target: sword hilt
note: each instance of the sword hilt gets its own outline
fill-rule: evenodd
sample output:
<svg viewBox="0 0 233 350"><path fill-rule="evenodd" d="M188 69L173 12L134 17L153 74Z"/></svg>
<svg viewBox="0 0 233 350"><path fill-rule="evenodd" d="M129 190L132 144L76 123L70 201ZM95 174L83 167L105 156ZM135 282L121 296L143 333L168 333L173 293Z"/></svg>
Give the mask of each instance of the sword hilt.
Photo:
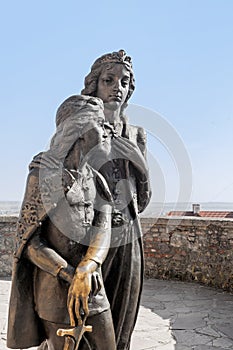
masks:
<svg viewBox="0 0 233 350"><path fill-rule="evenodd" d="M83 325L82 323L82 325L75 327L67 329L63 329L59 328L57 331L57 335L60 336L70 336L76 339L78 337L84 333L85 332L92 332L92 326L88 325Z"/></svg>
<svg viewBox="0 0 233 350"><path fill-rule="evenodd" d="M57 331L57 335L60 336L64 336L65 338L65 345L63 350L77 350L82 337L85 332L92 332L92 326L88 325L85 325L84 322L82 324L72 328L66 329L59 328Z"/></svg>

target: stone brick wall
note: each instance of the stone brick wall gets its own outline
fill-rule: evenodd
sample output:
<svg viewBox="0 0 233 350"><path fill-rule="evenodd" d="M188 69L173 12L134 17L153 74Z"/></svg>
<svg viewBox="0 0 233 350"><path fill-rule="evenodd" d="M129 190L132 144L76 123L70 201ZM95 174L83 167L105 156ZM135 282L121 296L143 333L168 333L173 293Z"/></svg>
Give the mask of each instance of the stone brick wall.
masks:
<svg viewBox="0 0 233 350"><path fill-rule="evenodd" d="M233 292L233 220L220 219L180 218L172 218L146 219L142 219L142 224L144 235L145 265L145 273L148 277L168 279L173 278L189 281L195 281L221 288Z"/></svg>
<svg viewBox="0 0 233 350"><path fill-rule="evenodd" d="M145 273L147 277L160 278L166 279L173 278L189 281L195 281L225 289L229 291L233 292L233 220L220 219L180 218L142 218L141 220L144 237L145 263ZM0 276L8 276L11 274L12 261L12 255L14 244L14 237L17 217L0 217Z"/></svg>
<svg viewBox="0 0 233 350"><path fill-rule="evenodd" d="M3 277L9 276L11 275L12 267L12 256L14 248L14 236L15 234L17 217L9 216L0 216L0 276Z"/></svg>

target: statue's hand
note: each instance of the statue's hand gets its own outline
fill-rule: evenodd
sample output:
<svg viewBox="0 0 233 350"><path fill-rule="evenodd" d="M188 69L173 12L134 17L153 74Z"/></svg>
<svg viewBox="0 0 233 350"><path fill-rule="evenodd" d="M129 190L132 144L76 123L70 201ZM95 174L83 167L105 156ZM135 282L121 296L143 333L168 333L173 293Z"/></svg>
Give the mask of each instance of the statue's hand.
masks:
<svg viewBox="0 0 233 350"><path fill-rule="evenodd" d="M112 140L112 151L113 157L120 158L122 158L130 161L140 172L144 174L148 174L148 169L146 161L140 150L138 146L129 140L122 137L118 137L118 138Z"/></svg>
<svg viewBox="0 0 233 350"><path fill-rule="evenodd" d="M123 218L123 215L121 211L116 209L114 209L112 213L112 226L114 227L122 225L126 223L128 222Z"/></svg>
<svg viewBox="0 0 233 350"><path fill-rule="evenodd" d="M92 274L89 270L87 266L78 266L68 292L68 298L67 303L71 326L76 326L76 319L79 325L82 323L82 319L81 315L83 310L84 316L88 316L89 312L88 305L88 301L89 295L91 291L92 282Z"/></svg>
<svg viewBox="0 0 233 350"><path fill-rule="evenodd" d="M68 293L67 305L70 319L71 326L76 326L76 321L77 319L79 326L82 322L82 316L88 317L89 312L88 301L90 294L96 295L101 288L101 282L100 277L96 269L98 265L95 261L89 259L85 260L85 258L77 267L71 284Z"/></svg>

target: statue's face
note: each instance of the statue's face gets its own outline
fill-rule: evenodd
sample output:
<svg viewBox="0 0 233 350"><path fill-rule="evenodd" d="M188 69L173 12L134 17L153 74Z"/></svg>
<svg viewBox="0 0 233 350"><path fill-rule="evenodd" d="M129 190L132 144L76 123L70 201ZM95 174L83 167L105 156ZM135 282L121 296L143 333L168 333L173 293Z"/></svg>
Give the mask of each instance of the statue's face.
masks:
<svg viewBox="0 0 233 350"><path fill-rule="evenodd" d="M101 118L97 121L95 120L88 121L82 131L81 141L81 145L83 153L86 154L92 149L96 146L98 145L98 149L103 147L106 137L106 132L104 128L104 120L105 119Z"/></svg>
<svg viewBox="0 0 233 350"><path fill-rule="evenodd" d="M109 105L113 108L120 108L125 101L128 94L129 88L130 78L130 74L123 64L115 64L112 68L108 69L104 67L100 75L97 86L97 97L101 98L105 104Z"/></svg>

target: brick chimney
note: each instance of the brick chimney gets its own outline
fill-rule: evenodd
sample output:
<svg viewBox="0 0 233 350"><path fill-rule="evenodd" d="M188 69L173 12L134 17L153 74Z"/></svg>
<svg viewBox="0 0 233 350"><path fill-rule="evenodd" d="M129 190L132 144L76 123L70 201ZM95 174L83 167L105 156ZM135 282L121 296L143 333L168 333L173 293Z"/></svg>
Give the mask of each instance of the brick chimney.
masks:
<svg viewBox="0 0 233 350"><path fill-rule="evenodd" d="M193 212L193 214L199 214L200 210L200 204L192 204Z"/></svg>

